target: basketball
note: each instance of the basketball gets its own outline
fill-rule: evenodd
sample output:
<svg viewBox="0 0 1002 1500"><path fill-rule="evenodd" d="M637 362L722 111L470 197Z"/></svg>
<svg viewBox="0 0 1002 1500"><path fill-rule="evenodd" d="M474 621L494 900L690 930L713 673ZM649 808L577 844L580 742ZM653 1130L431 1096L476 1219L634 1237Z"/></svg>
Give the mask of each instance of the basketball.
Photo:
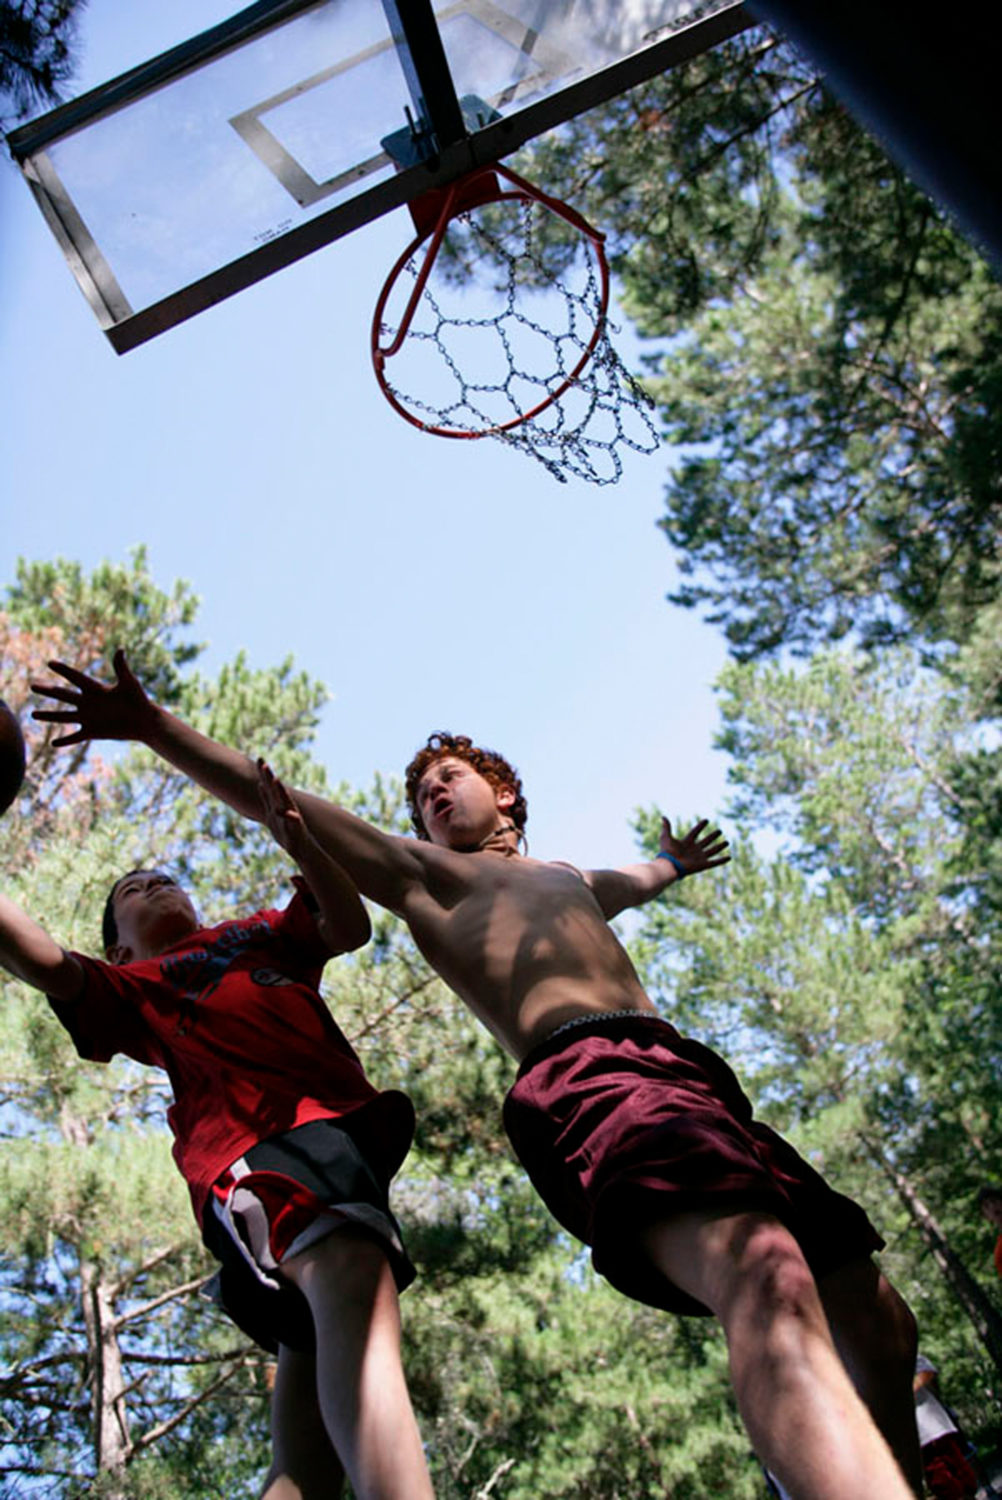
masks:
<svg viewBox="0 0 1002 1500"><path fill-rule="evenodd" d="M17 795L24 777L26 760L24 740L18 718L0 697L0 815L7 810Z"/></svg>

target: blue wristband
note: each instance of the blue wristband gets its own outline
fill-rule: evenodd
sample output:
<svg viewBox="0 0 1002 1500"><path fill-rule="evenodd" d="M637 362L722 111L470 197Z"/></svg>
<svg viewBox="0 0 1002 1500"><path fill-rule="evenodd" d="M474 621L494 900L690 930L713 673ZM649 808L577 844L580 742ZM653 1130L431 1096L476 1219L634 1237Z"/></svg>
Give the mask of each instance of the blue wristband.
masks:
<svg viewBox="0 0 1002 1500"><path fill-rule="evenodd" d="M665 851L661 851L657 854L656 858L668 860L673 866L679 880L685 878L688 872L682 863L673 855Z"/></svg>

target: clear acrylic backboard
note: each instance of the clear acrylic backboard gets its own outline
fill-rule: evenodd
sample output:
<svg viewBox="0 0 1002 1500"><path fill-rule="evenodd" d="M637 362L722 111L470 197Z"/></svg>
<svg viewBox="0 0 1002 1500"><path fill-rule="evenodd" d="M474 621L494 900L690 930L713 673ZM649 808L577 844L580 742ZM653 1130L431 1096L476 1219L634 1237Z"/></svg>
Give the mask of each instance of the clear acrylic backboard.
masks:
<svg viewBox="0 0 1002 1500"><path fill-rule="evenodd" d="M232 19L12 133L7 140L101 325L121 353L358 226L484 163L500 160L538 134L738 32L750 19L735 0L404 0L262 0ZM409 128L416 146L410 165L392 160L383 142Z"/></svg>

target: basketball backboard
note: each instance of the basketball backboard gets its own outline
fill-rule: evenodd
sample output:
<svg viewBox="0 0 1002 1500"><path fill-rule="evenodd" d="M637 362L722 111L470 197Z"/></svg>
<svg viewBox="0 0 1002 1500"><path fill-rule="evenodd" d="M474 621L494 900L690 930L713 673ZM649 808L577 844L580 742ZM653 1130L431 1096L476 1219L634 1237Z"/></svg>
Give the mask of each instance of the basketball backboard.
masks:
<svg viewBox="0 0 1002 1500"><path fill-rule="evenodd" d="M378 216L482 164L500 160L539 134L731 36L751 22L738 0L261 0L230 20L10 134L7 141L113 348L122 353ZM401 134L412 150L399 152Z"/></svg>

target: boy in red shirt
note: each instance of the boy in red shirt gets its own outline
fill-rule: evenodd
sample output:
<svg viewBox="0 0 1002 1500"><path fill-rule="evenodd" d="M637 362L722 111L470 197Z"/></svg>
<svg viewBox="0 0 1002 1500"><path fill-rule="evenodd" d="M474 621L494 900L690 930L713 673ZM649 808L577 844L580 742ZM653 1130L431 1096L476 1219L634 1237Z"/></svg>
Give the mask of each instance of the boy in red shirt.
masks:
<svg viewBox="0 0 1002 1500"><path fill-rule="evenodd" d="M221 1263L217 1294L227 1313L256 1341L279 1354L272 1409L273 1459L262 1500L315 1500L340 1494L345 1469L359 1500L429 1500L433 1493L401 1366L398 1293L414 1276L387 1201L388 1183L410 1148L414 1112L405 1094L375 1090L318 992L326 958L361 946L369 938L369 920L353 883L307 832L281 784L269 776L261 785L265 821L302 870L291 905L205 928L184 891L161 870L134 870L115 882L104 913L105 962L64 950L11 901L0 895L0 964L46 994L83 1058L108 1062L117 1052L167 1071L175 1097L167 1118L175 1138L173 1152L206 1242Z"/></svg>

